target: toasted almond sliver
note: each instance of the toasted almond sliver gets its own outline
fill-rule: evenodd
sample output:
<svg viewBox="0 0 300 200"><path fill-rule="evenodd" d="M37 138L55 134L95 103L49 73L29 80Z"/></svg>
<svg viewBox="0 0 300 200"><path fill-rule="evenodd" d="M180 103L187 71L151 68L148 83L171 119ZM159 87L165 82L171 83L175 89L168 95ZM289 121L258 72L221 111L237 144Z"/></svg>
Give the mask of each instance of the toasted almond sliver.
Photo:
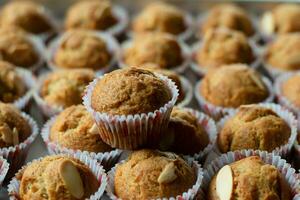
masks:
<svg viewBox="0 0 300 200"><path fill-rule="evenodd" d="M12 133L13 143L14 145L18 145L19 143L19 134L17 129L15 128L17 127L14 127Z"/></svg>
<svg viewBox="0 0 300 200"><path fill-rule="evenodd" d="M13 140L11 130L7 125L4 125L0 126L0 131L2 134L2 138L4 142L8 144L12 144L13 142Z"/></svg>
<svg viewBox="0 0 300 200"><path fill-rule="evenodd" d="M97 135L99 134L99 130L96 124L93 124L93 125L89 130L90 133Z"/></svg>
<svg viewBox="0 0 300 200"><path fill-rule="evenodd" d="M272 14L271 12L267 12L263 15L261 23L262 29L265 33L270 35L274 33L275 29L274 19Z"/></svg>
<svg viewBox="0 0 300 200"><path fill-rule="evenodd" d="M157 181L161 184L165 184L169 183L173 181L177 178L176 172L176 168L174 162L170 162L172 163L167 164L160 174Z"/></svg>
<svg viewBox="0 0 300 200"><path fill-rule="evenodd" d="M219 170L219 171L216 178L216 191L218 196L220 200L230 200L232 196L233 190L233 176L231 167L228 165L225 166Z"/></svg>

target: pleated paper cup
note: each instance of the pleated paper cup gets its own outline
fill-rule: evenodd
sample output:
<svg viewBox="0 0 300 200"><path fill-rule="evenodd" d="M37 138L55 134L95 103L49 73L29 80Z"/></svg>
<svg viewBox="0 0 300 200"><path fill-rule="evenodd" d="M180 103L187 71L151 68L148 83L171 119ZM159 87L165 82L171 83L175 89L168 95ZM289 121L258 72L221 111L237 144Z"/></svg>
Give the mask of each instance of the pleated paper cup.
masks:
<svg viewBox="0 0 300 200"><path fill-rule="evenodd" d="M297 141L297 137L296 140L294 144L294 149L292 150L294 150L292 155L291 158L292 156L292 161L294 165L294 166L296 169L300 169L300 144L298 140ZM297 128L298 126L297 132L298 130L298 134L300 134L300 122L299 117L298 115L297 126L298 124Z"/></svg>
<svg viewBox="0 0 300 200"><path fill-rule="evenodd" d="M279 171L283 177L290 187L292 192L293 200L300 200L300 175L296 174L296 170L292 168L290 164L280 157L273 154L262 151L246 150L241 150L243 151L229 152L222 155L211 162L209 166L205 169L204 174L203 183L200 190L200 199L206 199L206 197L209 185L214 175L216 175L220 169L224 166L232 163L247 157L254 156L259 156L262 160L264 162L271 165L275 166Z"/></svg>
<svg viewBox="0 0 300 200"><path fill-rule="evenodd" d="M131 150L139 148L146 145L150 145L150 146L158 144L161 135L167 128L170 116L171 111L177 100L178 95L178 91L175 83L166 77L159 74L155 74L168 86L172 94L172 99L162 107L152 112L132 115L112 115L105 113L98 112L92 108L91 103L91 99L94 88L99 80L103 78L105 75L96 79L90 83L86 90L86 93L83 98L83 103L88 111L94 119L99 129L100 135L103 141L111 146L115 148Z"/></svg>
<svg viewBox="0 0 300 200"><path fill-rule="evenodd" d="M68 157L75 158L79 160L86 165L90 169L97 179L100 185L97 191L86 200L100 200L104 193L107 183L107 176L104 171L103 167L94 159L90 158L88 155L77 153L73 153L75 154L59 154ZM8 190L9 198L11 200L19 200L20 198L19 193L20 183L22 175L26 168L27 167L34 162L42 160L44 158L40 158L34 160L29 163L28 163L21 169L16 173L15 177L13 177L8 186Z"/></svg>
<svg viewBox="0 0 300 200"><path fill-rule="evenodd" d="M57 143L50 140L50 132L51 128L57 117L58 116L54 116L45 123L41 131L41 135L44 142L46 146L48 151L51 155L58 154L76 154L74 153L82 154L86 154L90 156L91 158L95 159L106 169L108 169L114 165L119 159L122 153L122 150L120 150L116 149L108 152L97 152L99 153L94 152L84 151L76 149L72 149L68 148L62 146Z"/></svg>
<svg viewBox="0 0 300 200"><path fill-rule="evenodd" d="M183 93L184 93L184 97L182 101L176 103L177 106L182 107L186 106L190 104L193 97L193 88L189 80L183 76L180 76L180 80Z"/></svg>
<svg viewBox="0 0 300 200"><path fill-rule="evenodd" d="M196 85L194 93L200 107L204 112L213 118L213 119L218 121L218 120L227 115L231 112L235 110L235 108L226 107L216 106L207 101L200 93L200 89L202 81L201 79ZM275 96L273 90L271 81L267 78L266 77L262 77L262 80L268 89L269 95L262 103L269 103L273 101Z"/></svg>
<svg viewBox="0 0 300 200"><path fill-rule="evenodd" d="M9 163L2 157L0 157L0 188L6 176L9 169Z"/></svg>

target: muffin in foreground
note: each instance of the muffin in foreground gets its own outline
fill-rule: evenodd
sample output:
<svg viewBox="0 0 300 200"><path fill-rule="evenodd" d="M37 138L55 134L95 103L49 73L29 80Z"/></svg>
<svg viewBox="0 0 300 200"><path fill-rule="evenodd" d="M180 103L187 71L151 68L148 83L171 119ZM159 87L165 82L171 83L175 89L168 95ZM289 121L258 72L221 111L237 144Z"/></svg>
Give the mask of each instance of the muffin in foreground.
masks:
<svg viewBox="0 0 300 200"><path fill-rule="evenodd" d="M210 183L207 196L207 200L222 200L235 198L242 199L256 199L260 200L265 199L277 199L288 200L292 199L291 190L287 182L283 176L280 172L276 167L269 164L264 163L260 157L256 156L251 156L232 163L227 165L223 166L218 172L212 179Z"/></svg>
<svg viewBox="0 0 300 200"><path fill-rule="evenodd" d="M124 163L117 165L114 179L115 185L115 193L117 197L125 200L130 199L154 199L166 197L167 198L176 196L188 191L196 182L197 176L194 170L181 158L175 154L171 153L165 153L153 150L140 150L132 153L130 156Z"/></svg>

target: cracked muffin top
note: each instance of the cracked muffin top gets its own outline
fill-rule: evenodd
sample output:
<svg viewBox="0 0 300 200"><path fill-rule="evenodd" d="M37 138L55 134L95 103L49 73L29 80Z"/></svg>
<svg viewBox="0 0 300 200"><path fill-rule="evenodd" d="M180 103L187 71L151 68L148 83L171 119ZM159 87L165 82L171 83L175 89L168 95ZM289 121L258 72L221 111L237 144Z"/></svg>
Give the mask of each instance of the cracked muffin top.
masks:
<svg viewBox="0 0 300 200"><path fill-rule="evenodd" d="M300 107L300 74L297 74L293 75L282 83L281 90L284 97L288 99L291 103L297 107Z"/></svg>
<svg viewBox="0 0 300 200"><path fill-rule="evenodd" d="M133 40L131 45L127 48L124 51L123 57L125 64L130 66L141 65L148 63L152 63L156 64L161 68L169 68L176 67L182 64L183 60L181 47L176 38L169 34L163 33L145 33L136 36Z"/></svg>
<svg viewBox="0 0 300 200"><path fill-rule="evenodd" d="M99 112L106 113L112 115L130 115L153 112L163 106L172 99L172 94L170 89L159 77L155 76L152 72L145 70L132 67L121 69L105 74L97 83L92 93L91 100L91 104L92 108Z"/></svg>
<svg viewBox="0 0 300 200"><path fill-rule="evenodd" d="M59 70L55 72L48 74L42 84L40 90L40 94L44 101L51 105L60 106L64 108L74 105L81 104L82 102L82 97L84 93L85 87L93 80L95 75L93 71L85 69L75 69L73 70Z"/></svg>
<svg viewBox="0 0 300 200"><path fill-rule="evenodd" d="M219 149L223 153L230 151L240 150L245 149L249 149L262 150L270 152L279 147L288 143L289 138L291 134L291 130L288 124L273 111L270 109L257 105L250 105L248 106L241 106L236 114L232 117L226 121L222 129L219 133L217 141Z"/></svg>
<svg viewBox="0 0 300 200"><path fill-rule="evenodd" d="M291 190L288 184L280 172L276 167L269 164L264 163L258 156L251 156L232 163L223 167L219 171L212 179L210 183L207 196L207 200L217 200L226 199L247 200L254 199L258 200L275 199L288 200L292 199Z"/></svg>
<svg viewBox="0 0 300 200"><path fill-rule="evenodd" d="M167 151L171 151L180 154L188 155L192 155L201 151L209 144L209 139L208 134L204 128L200 123L197 117L190 111L186 109L178 107L174 107L171 113L170 121L169 121L167 137L165 143L170 146L167 147Z"/></svg>
<svg viewBox="0 0 300 200"><path fill-rule="evenodd" d="M24 0L26 1L13 1L7 4L1 9L0 20L0 24L3 25L11 25L16 26L22 29L27 32L34 34L38 34L53 30L53 28L48 18L46 15L45 9L42 5L35 3L37 2L28 1Z"/></svg>
<svg viewBox="0 0 300 200"><path fill-rule="evenodd" d="M50 140L58 144L63 147L84 151L94 152L96 153L100 152L104 152L112 150L110 146L104 143L100 137L98 129L94 121L83 105L72 106L67 108L58 115L51 127L50 132Z"/></svg>
<svg viewBox="0 0 300 200"><path fill-rule="evenodd" d="M117 23L117 19L114 15L112 7L111 2L107 0L86 0L84 1L79 1L70 7L68 11L67 12L65 22L65 29L69 30L70 29L78 29L101 30L105 30L111 27Z"/></svg>
<svg viewBox="0 0 300 200"><path fill-rule="evenodd" d="M268 67L272 67L285 71L299 70L300 68L300 33L290 33L292 34L287 34L278 36L272 43L267 46L266 52L264 56L266 62L271 66Z"/></svg>
<svg viewBox="0 0 300 200"><path fill-rule="evenodd" d="M57 66L63 68L67 68L71 69L78 68L87 68L95 70L98 70L107 66L110 62L111 56L106 43L102 38L88 31L78 30L74 30L68 32L62 36L63 38L58 47L54 56L54 61Z"/></svg>
<svg viewBox="0 0 300 200"><path fill-rule="evenodd" d="M172 34L177 35L185 31L187 27L186 28L184 12L172 5L161 2L154 2L146 6L137 17L133 20L132 28L135 33L152 32L163 32Z"/></svg>
<svg viewBox="0 0 300 200"><path fill-rule="evenodd" d="M17 145L23 142L30 136L31 132L32 131L30 126L26 119L21 115L20 111L11 105L2 103L0 103L0 148L8 147Z"/></svg>
<svg viewBox="0 0 300 200"><path fill-rule="evenodd" d="M205 34L208 30L212 29L221 28L226 28L232 30L239 31L243 33L247 36L251 36L253 35L255 31L250 18L246 12L241 8L233 4L222 4L214 7L209 11L208 15L204 20L203 25L202 23L201 30L202 34Z"/></svg>
<svg viewBox="0 0 300 200"><path fill-rule="evenodd" d="M140 199L140 200L175 197L185 192L195 184L196 180L196 175L194 170L181 158L175 154L171 153L166 153L154 150L140 150L132 153L126 161L116 167L116 171L114 179L115 183L115 193L117 197L126 200L130 199L135 200Z"/></svg>
<svg viewBox="0 0 300 200"><path fill-rule="evenodd" d="M241 105L247 104L258 103L264 101L268 97L269 93L268 89L264 82L262 81L262 77L254 70L245 65L239 64L233 64L235 65L230 65L214 70L209 71L202 81L200 86L199 91L206 101L216 106L229 107L237 108Z"/></svg>
<svg viewBox="0 0 300 200"><path fill-rule="evenodd" d="M65 157L60 155L53 155L44 157L40 160L36 160L31 163L23 170L21 174L17 174L17 177L20 181L20 186L19 191L20 199L24 200L41 199L53 199L76 200L83 200L89 197L96 192L99 186L97 179L90 169L80 161L77 159L69 157Z"/></svg>
<svg viewBox="0 0 300 200"><path fill-rule="evenodd" d="M0 102L9 103L11 103L15 101L21 97L25 94L27 89L23 80L19 75L15 68L15 66L9 63L4 61L0 61Z"/></svg>
<svg viewBox="0 0 300 200"><path fill-rule="evenodd" d="M243 34L239 32L221 28L222 29L215 29L207 31L204 36L203 41L200 47L196 53L196 60L200 66L209 69L215 68L227 64L232 64L239 63L250 64L254 61L255 57L254 53L247 39Z"/></svg>

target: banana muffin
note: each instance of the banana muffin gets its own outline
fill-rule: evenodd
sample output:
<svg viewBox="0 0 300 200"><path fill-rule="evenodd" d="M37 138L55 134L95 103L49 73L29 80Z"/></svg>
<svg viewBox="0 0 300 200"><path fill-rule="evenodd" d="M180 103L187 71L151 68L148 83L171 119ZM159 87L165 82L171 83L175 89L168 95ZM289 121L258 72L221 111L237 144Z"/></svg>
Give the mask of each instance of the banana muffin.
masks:
<svg viewBox="0 0 300 200"><path fill-rule="evenodd" d="M146 6L137 17L133 20L132 28L135 33L152 32L162 32L169 33L173 35L177 35L185 31L187 27L185 23L185 16L184 12L177 8L172 5L161 2L155 2Z"/></svg>
<svg viewBox="0 0 300 200"><path fill-rule="evenodd" d="M162 107L171 100L172 94L167 85L159 78L149 71L132 67L121 69L105 74L103 78L98 81L92 93L91 100L91 105L94 110L112 115L132 115L152 112Z"/></svg>
<svg viewBox="0 0 300 200"><path fill-rule="evenodd" d="M273 111L271 109L267 108L257 105L248 105L246 106L241 106L238 110L238 112L228 119L219 133L217 141L219 149L223 153L230 151L240 150L245 149L250 149L261 150L270 152L283 145L287 144L290 136L291 136L291 130L288 124Z"/></svg>
<svg viewBox="0 0 300 200"><path fill-rule="evenodd" d="M282 95L286 98L294 105L299 108L300 108L300 74L297 74L293 75L282 83L281 90Z"/></svg>
<svg viewBox="0 0 300 200"><path fill-rule="evenodd" d="M267 67L278 69L284 71L288 71L299 70L300 68L300 33L291 33L289 34L281 35L277 37L276 38L273 42L268 45L265 53L264 58L265 62L270 66Z"/></svg>
<svg viewBox="0 0 300 200"><path fill-rule="evenodd" d="M78 68L89 68L94 70L98 70L107 66L110 62L111 56L106 43L102 38L96 35L91 32L80 30L75 30L68 32L61 37L63 38L56 50L53 60L56 65L61 68L67 68L71 69Z"/></svg>
<svg viewBox="0 0 300 200"><path fill-rule="evenodd" d="M265 12L261 20L261 28L263 32L269 35L276 34L284 34L294 32L299 32L300 30L300 20L299 22L300 14L300 5L298 4L281 4L275 7L270 11Z"/></svg>
<svg viewBox="0 0 300 200"><path fill-rule="evenodd" d="M41 5L36 3L37 2L28 1L24 0L26 1L12 1L4 6L1 10L0 19L0 25L9 26L13 25L18 27L29 33L36 34L44 33L52 30L53 28L49 20L48 16L46 16L45 8Z"/></svg>
<svg viewBox="0 0 300 200"><path fill-rule="evenodd" d="M250 17L243 9L233 4L220 4L222 5L217 5L210 10L201 27L201 31L204 35L208 30L212 29L221 28L226 28L232 30L239 31L243 33L247 36L251 36L253 35L255 31L252 23Z"/></svg>
<svg viewBox="0 0 300 200"><path fill-rule="evenodd" d="M95 75L93 71L85 69L76 69L72 70L60 70L47 75L41 86L40 90L40 94L43 100L50 105L63 107L64 108L74 105L81 104L82 102L82 97L84 93L85 87L93 80Z"/></svg>
<svg viewBox="0 0 300 200"><path fill-rule="evenodd" d="M3 148L17 145L23 142L30 136L31 132L31 128L29 124L25 118L21 115L21 112L11 105L9 104L0 103L0 148Z"/></svg>
<svg viewBox="0 0 300 200"><path fill-rule="evenodd" d="M55 143L59 144L61 147L65 147L71 149L92 152L96 153L101 152L111 151L113 149L103 142L100 137L98 129L94 121L83 105L72 106L67 108L58 115L54 122L51 126L50 133L50 140Z"/></svg>
<svg viewBox="0 0 300 200"><path fill-rule="evenodd" d="M221 168L218 172L212 179L210 183L206 200L240 199L252 199L259 200L274 199L288 200L292 199L291 190L288 184L280 172L276 167L269 164L264 163L258 156L251 156L232 163Z"/></svg>
<svg viewBox="0 0 300 200"><path fill-rule="evenodd" d="M196 180L196 175L193 169L181 158L175 154L171 153L166 153L154 150L140 150L132 153L124 163L117 165L114 179L115 185L115 193L117 197L126 200L132 199L133 200L140 200L175 197L185 192L195 184Z"/></svg>
<svg viewBox="0 0 300 200"><path fill-rule="evenodd" d="M109 0L87 0L83 1L79 1L70 7L67 12L65 22L65 29L69 30L70 29L78 29L101 30L105 30L115 25L118 21L114 15L112 6Z"/></svg>
<svg viewBox="0 0 300 200"><path fill-rule="evenodd" d="M168 132L164 135L168 135L166 143L169 143L169 147L165 150L181 154L188 155L192 155L201 151L209 144L209 139L208 134L204 128L200 123L198 118L189 110L184 108L174 107L172 111L168 127Z"/></svg>
<svg viewBox="0 0 300 200"><path fill-rule="evenodd" d="M24 168L21 174L18 174L17 179L20 179L19 193L20 200L45 199L83 200L89 197L97 191L99 184L96 177L89 168L80 161L74 158L62 156L63 155L56 155L54 156L47 156L39 160L34 161Z"/></svg>
<svg viewBox="0 0 300 200"><path fill-rule="evenodd" d="M11 103L15 101L21 97L26 93L26 89L27 89L23 80L19 75L15 68L15 66L9 63L4 61L0 61L0 102L9 103Z"/></svg>
<svg viewBox="0 0 300 200"><path fill-rule="evenodd" d="M157 64L161 68L167 68L169 69L181 65L183 61L182 52L183 50L178 42L175 37L169 34L165 33L146 33L138 35L134 38L130 47L124 49L123 58L126 65L130 66L135 66L142 65L148 63L152 63Z"/></svg>
<svg viewBox="0 0 300 200"><path fill-rule="evenodd" d="M211 70L204 78L201 82L200 86L199 91L206 101L216 106L237 108L241 105L247 104L258 103L266 100L269 95L268 89L263 81L261 76L254 70L245 65L239 64L235 64L233 65L229 65L215 70Z"/></svg>
<svg viewBox="0 0 300 200"><path fill-rule="evenodd" d="M255 60L255 56L253 50L248 41L248 39L241 33L236 31L220 28L222 29L212 29L206 32L204 36L203 41L200 47L196 53L196 60L200 67L208 69L219 67L226 64L233 64L237 63L250 64Z"/></svg>

